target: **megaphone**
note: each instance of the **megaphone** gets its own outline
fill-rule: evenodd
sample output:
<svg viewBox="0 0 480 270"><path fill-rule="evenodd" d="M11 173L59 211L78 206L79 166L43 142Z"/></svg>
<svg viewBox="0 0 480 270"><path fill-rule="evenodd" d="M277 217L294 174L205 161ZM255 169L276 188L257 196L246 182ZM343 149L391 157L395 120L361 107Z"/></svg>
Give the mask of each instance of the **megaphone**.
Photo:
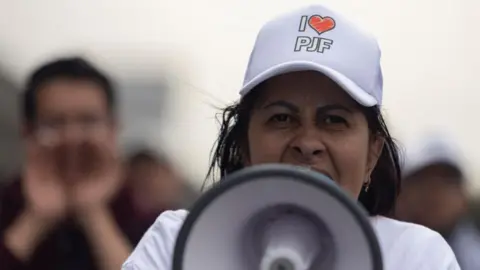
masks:
<svg viewBox="0 0 480 270"><path fill-rule="evenodd" d="M383 265L379 244L365 210L330 179L321 173L289 165L268 164L248 167L230 175L204 194L192 208L179 233L175 245L173 259L173 270L337 270L383 270Z"/></svg>

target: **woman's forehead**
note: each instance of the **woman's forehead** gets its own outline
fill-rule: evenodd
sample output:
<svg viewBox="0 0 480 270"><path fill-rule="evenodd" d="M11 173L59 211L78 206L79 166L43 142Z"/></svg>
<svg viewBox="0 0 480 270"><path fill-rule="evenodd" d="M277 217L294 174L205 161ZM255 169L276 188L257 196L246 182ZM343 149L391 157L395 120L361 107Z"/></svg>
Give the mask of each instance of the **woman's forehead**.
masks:
<svg viewBox="0 0 480 270"><path fill-rule="evenodd" d="M270 79L264 83L263 90L263 104L281 100L287 100L290 102L302 105L314 105L341 104L347 106L351 106L355 104L355 101L336 83L321 73L310 71L304 71L280 75Z"/></svg>

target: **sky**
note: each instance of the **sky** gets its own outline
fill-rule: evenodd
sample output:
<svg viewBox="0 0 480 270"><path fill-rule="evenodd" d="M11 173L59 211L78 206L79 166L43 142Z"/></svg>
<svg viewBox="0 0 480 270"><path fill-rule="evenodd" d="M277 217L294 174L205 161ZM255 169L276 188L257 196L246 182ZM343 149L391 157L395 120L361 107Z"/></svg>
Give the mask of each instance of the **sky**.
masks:
<svg viewBox="0 0 480 270"><path fill-rule="evenodd" d="M474 192L480 191L480 145L477 140L480 130L478 117L480 100L476 71L480 70L480 39L476 27L480 22L473 14L480 9L480 2L472 0L409 0L397 1L375 0L329 0L321 1L299 0L188 0L180 1L136 0L82 0L16 1L0 0L0 67L20 86L27 75L36 65L54 56L70 53L83 54L93 59L102 67L123 80L143 78L151 81L167 79L172 90L165 125L159 125L155 119L146 120L143 128L135 128L154 145L168 152L184 173L198 183L202 181L208 165L210 149L217 133L218 126L215 121L216 109L236 100L242 83L246 65L257 33L263 23L284 12L312 3L324 4L344 14L377 37L382 51L382 62L384 77L384 113L395 137L406 147L431 131L444 131L457 142L464 155Z"/></svg>

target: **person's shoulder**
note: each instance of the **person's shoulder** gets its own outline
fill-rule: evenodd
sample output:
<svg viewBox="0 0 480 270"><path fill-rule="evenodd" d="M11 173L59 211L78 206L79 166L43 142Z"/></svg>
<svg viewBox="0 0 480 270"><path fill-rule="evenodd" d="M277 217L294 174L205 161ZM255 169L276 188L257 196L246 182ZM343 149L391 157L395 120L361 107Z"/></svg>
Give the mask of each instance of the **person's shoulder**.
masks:
<svg viewBox="0 0 480 270"><path fill-rule="evenodd" d="M454 254L451 248L442 236L436 232L424 226L383 217L373 217L371 221L380 243L385 263L388 267L385 269L399 269L394 265L401 265L407 269L424 269L453 270L460 269Z"/></svg>
<svg viewBox="0 0 480 270"><path fill-rule="evenodd" d="M166 211L159 215L152 227L154 228L152 229L159 228L170 228L174 229L177 228L179 229L183 223L188 214L187 210L180 209L182 210L170 210Z"/></svg>
<svg viewBox="0 0 480 270"><path fill-rule="evenodd" d="M397 220L381 216L371 217L371 222L373 226L377 233L381 234L382 237L389 239L390 237L398 240L398 237L412 237L419 238L420 241L430 238L441 237L438 233L424 226L412 223Z"/></svg>
<svg viewBox="0 0 480 270"><path fill-rule="evenodd" d="M170 269L176 239L185 219L189 213L185 210L176 210L174 211L166 211L162 213L144 235L135 249L123 265L122 269L127 270L145 269L146 270L159 270Z"/></svg>

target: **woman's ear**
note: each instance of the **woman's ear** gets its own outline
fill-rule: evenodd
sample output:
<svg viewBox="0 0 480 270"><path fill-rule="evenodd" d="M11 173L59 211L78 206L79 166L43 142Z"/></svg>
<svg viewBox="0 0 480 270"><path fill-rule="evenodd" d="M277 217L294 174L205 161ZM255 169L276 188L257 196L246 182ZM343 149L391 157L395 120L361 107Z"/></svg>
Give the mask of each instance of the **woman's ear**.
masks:
<svg viewBox="0 0 480 270"><path fill-rule="evenodd" d="M366 179L369 179L379 159L383 149L385 141L383 137L378 135L374 135L371 139L369 145L369 149L367 161L367 171Z"/></svg>

